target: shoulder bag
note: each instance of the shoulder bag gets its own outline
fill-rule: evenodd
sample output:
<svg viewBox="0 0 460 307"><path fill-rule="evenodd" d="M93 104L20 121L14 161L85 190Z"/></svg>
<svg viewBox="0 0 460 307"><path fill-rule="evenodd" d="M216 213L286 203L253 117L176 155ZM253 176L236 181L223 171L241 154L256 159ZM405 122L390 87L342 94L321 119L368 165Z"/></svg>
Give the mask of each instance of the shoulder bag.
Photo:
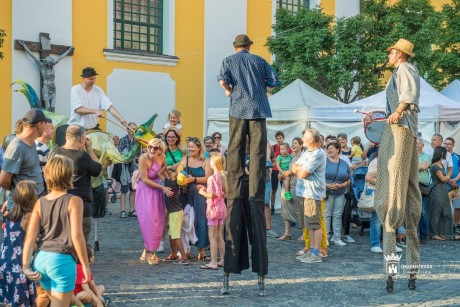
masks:
<svg viewBox="0 0 460 307"><path fill-rule="evenodd" d="M368 184L366 181L362 195L357 204L357 206L359 210L372 212L375 211L374 206L374 197L375 191L372 189L368 189ZM369 194L368 191L372 191Z"/></svg>

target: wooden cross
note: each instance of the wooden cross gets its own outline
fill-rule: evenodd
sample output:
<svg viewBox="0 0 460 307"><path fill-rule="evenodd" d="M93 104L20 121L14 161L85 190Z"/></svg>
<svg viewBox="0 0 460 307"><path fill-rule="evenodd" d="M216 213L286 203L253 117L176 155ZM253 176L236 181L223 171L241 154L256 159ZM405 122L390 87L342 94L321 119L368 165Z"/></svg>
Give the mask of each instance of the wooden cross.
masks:
<svg viewBox="0 0 460 307"><path fill-rule="evenodd" d="M70 47L70 46L61 45L57 45L51 44L50 39L49 33L39 33L39 42L23 41L31 52L38 52L40 56L40 59L44 59L51 54L55 54L60 55L66 52ZM15 39L14 48L18 50L25 50L18 40ZM40 89L43 87L43 78L40 74ZM73 56L73 51L72 49L66 56ZM40 95L42 103L43 103L42 91L40 90Z"/></svg>

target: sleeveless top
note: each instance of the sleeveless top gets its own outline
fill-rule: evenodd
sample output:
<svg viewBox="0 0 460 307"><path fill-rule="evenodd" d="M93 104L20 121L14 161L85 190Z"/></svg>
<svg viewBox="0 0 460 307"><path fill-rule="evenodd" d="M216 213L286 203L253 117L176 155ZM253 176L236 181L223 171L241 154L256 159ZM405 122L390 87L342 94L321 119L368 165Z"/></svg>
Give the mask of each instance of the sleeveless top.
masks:
<svg viewBox="0 0 460 307"><path fill-rule="evenodd" d="M38 250L63 254L71 254L76 261L78 259L72 243L71 235L70 218L68 214L68 209L69 201L72 196L71 194L65 194L53 200L48 200L44 197L40 197L41 221L38 245Z"/></svg>

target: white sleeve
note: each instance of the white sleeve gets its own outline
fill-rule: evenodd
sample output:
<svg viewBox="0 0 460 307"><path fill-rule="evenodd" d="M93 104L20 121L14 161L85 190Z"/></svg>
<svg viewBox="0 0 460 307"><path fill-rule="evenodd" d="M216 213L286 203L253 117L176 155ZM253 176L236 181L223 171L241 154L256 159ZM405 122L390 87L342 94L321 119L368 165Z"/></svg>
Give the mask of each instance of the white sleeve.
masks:
<svg viewBox="0 0 460 307"><path fill-rule="evenodd" d="M106 111L112 106L112 103L105 94L103 90L99 88L100 106L100 108Z"/></svg>
<svg viewBox="0 0 460 307"><path fill-rule="evenodd" d="M346 162L349 167L351 167L352 164L351 163L350 159L346 156L341 154L340 156L340 160L341 159L345 162Z"/></svg>
<svg viewBox="0 0 460 307"><path fill-rule="evenodd" d="M71 90L71 111L74 111L81 107L83 107L83 103L82 103L80 95L78 94L78 90L76 86L73 86Z"/></svg>
<svg viewBox="0 0 460 307"><path fill-rule="evenodd" d="M447 152L446 158L447 162L447 167L450 168L448 167L453 167L452 154L451 156L450 152Z"/></svg>

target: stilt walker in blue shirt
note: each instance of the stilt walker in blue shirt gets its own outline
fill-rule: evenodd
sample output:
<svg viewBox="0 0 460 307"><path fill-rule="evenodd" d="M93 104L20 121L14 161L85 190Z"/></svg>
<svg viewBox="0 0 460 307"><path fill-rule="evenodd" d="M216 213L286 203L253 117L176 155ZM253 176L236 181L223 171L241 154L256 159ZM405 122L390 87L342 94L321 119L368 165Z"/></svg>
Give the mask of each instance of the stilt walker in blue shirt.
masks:
<svg viewBox="0 0 460 307"><path fill-rule="evenodd" d="M228 173L227 208L225 247L223 295L229 293L229 273L240 274L242 270L249 268L248 235L251 239L252 247L251 251L252 269L259 277L259 295L264 297L264 279L268 271L268 260L264 208L267 136L266 119L272 116L267 95L273 88L281 85L274 70L262 57L249 53L252 43L247 35L241 34L236 37L233 44L235 53L224 59L218 80L226 95L230 97L229 122L230 142L228 148L227 169ZM251 172L249 176L249 208L243 205L243 201L246 197L243 192L243 180L245 167L246 137L249 138Z"/></svg>

